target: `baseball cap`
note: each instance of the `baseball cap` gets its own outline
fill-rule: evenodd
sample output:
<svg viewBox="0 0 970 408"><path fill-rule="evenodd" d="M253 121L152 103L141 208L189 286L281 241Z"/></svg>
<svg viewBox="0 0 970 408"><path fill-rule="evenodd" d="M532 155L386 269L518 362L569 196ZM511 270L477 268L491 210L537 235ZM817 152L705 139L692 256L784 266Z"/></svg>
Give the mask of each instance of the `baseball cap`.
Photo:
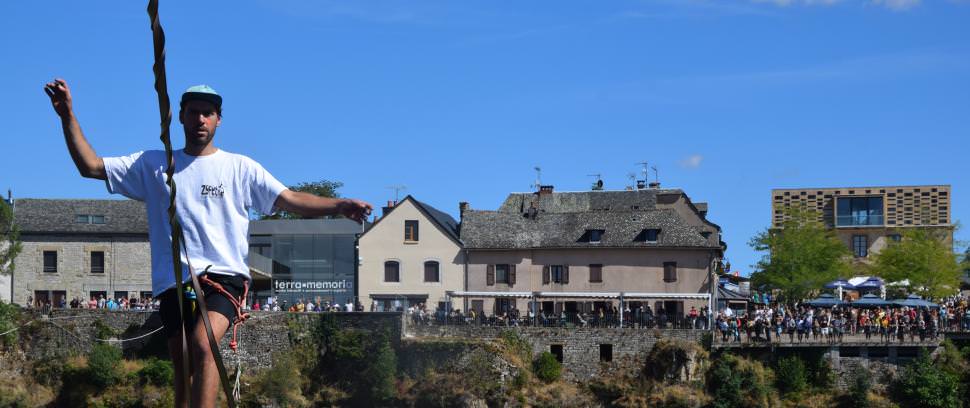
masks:
<svg viewBox="0 0 970 408"><path fill-rule="evenodd" d="M188 88L182 95L180 103L180 106L184 106L185 103L190 100L200 100L212 103L216 108L221 110L222 98L215 90L207 85L201 84L203 85L196 85Z"/></svg>

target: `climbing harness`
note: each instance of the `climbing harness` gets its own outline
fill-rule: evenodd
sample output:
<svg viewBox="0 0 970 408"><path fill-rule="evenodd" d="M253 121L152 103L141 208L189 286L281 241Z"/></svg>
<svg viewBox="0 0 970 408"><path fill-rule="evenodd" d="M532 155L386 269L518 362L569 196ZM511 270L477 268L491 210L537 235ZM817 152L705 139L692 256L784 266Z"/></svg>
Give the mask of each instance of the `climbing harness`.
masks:
<svg viewBox="0 0 970 408"><path fill-rule="evenodd" d="M236 408L236 397L230 385L218 344L214 336L199 279L192 266L185 242L183 231L177 218L175 201L177 192L174 177L175 170L173 152L170 139L170 127L172 116L171 106L167 90L167 82L165 70L165 35L158 16L158 0L149 0L147 11L150 18L153 37L154 61L153 67L154 87L158 97L161 126L160 138L165 148L167 164L166 171L166 183L170 192L168 214L172 237L172 261L176 287L176 295L180 317L183 327L181 331L183 388L185 397L191 396L189 360L188 352L186 320L184 313L183 285L181 256L184 251L189 274L197 296L201 300L196 302L201 319L205 328L211 352L220 376L220 380L230 408ZM239 367L237 368L237 384L238 378Z"/></svg>

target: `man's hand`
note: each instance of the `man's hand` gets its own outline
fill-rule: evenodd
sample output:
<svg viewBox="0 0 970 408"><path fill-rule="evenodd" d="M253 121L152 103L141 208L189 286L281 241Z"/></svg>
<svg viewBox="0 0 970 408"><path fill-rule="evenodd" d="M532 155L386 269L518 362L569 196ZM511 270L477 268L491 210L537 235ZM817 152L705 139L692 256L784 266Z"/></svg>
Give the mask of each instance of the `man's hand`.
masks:
<svg viewBox="0 0 970 408"><path fill-rule="evenodd" d="M49 97L52 105L56 113L63 119L70 117L72 113L72 99L69 87L63 79L57 78L51 82L47 83L44 88L45 92Z"/></svg>
<svg viewBox="0 0 970 408"><path fill-rule="evenodd" d="M342 215L361 224L372 211L372 206L366 202L354 199L344 199L321 197L311 194L287 189L280 194L274 203L274 207L289 212L301 215L305 217L314 217L334 215Z"/></svg>
<svg viewBox="0 0 970 408"><path fill-rule="evenodd" d="M344 216L361 224L372 212L372 206L364 201L353 199L345 199L340 201L337 207L339 213Z"/></svg>

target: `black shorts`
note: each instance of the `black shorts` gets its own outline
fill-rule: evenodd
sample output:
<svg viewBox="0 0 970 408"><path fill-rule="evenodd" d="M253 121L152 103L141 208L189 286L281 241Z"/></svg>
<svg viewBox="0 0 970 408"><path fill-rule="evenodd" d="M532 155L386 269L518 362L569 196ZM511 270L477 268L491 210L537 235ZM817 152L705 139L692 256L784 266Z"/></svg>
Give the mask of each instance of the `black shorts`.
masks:
<svg viewBox="0 0 970 408"><path fill-rule="evenodd" d="M173 287L158 296L160 302L159 313L164 326L163 332L166 337L171 337L178 334L180 316L178 310L178 300L175 295L177 289ZM226 317L230 322L234 321L237 315L236 309L226 296L200 279L200 284L204 293L207 310L211 312L216 312ZM238 275L231 276L212 273L207 275L212 280L218 283L228 292L237 299L243 294L245 277ZM185 327L190 329L194 327L199 316L199 312L194 299L183 299L184 315L186 316ZM191 282L187 282L184 287L192 287Z"/></svg>

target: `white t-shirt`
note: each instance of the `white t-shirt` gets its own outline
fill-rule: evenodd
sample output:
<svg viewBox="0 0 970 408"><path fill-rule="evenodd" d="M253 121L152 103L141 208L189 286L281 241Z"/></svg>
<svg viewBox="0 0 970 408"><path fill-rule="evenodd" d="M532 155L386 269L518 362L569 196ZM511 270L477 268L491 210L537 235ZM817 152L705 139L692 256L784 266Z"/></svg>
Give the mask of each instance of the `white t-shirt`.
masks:
<svg viewBox="0 0 970 408"><path fill-rule="evenodd" d="M287 188L260 165L248 157L219 150L213 154L202 156L191 156L179 150L174 152L176 190L176 213L184 233L188 254L197 273L201 273L211 264L210 273L250 276L247 264L248 244L249 208L264 214L272 214L276 197ZM107 190L146 203L152 259L153 295L157 296L175 285L171 249L171 230L168 217L169 193L165 175L166 163L164 151L152 150L121 157L103 158L107 179ZM189 279L185 254L181 254L184 281Z"/></svg>

